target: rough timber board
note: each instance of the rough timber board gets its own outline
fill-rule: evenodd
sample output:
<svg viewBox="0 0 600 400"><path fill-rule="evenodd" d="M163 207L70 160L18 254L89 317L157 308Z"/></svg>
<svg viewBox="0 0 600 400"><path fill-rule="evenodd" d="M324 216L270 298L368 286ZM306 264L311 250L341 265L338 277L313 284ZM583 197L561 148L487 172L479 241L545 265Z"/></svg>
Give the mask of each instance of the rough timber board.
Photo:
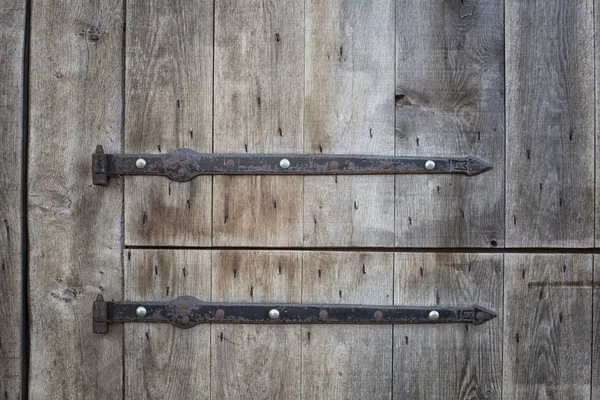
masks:
<svg viewBox="0 0 600 400"><path fill-rule="evenodd" d="M452 306L473 305L477 304L495 311L500 316L480 326L452 324L443 326L394 325L394 399L443 399L500 398L502 393L503 267L503 254L421 253L396 253L394 264L394 304L403 304Z"/></svg>
<svg viewBox="0 0 600 400"><path fill-rule="evenodd" d="M4 222L0 236L0 395L9 400L22 398L22 338L23 320L22 287L22 261L23 257L21 240L22 212L23 203L22 194L22 165L23 101L23 67L25 24L25 0L0 3L0 53L3 57L0 61L0 124L0 199L0 221Z"/></svg>
<svg viewBox="0 0 600 400"><path fill-rule="evenodd" d="M506 245L513 247L592 247L594 243L594 163L590 161L594 156L594 33L592 0L550 0L542 2L513 0L506 0L506 126L507 132L506 151Z"/></svg>
<svg viewBox="0 0 600 400"><path fill-rule="evenodd" d="M91 306L97 294L102 293L106 299L121 299L123 281L121 255L122 239L122 185L117 179L107 187L92 186L90 171L90 154L99 142L110 152L121 152L123 5L120 0L94 1L53 1L39 0L31 3L30 94L29 133L29 170L28 183L29 237L30 367L29 397L33 399L119 399L122 395L122 352L123 330L117 325L104 338L93 334L90 317Z"/></svg>
<svg viewBox="0 0 600 400"><path fill-rule="evenodd" d="M300 341L301 326L297 324L272 326L264 325L242 325L212 324L212 365L211 370L213 399L288 399L300 397L301 346ZM301 302L302 253L293 251L213 251L212 301L253 302Z"/></svg>
<svg viewBox="0 0 600 400"><path fill-rule="evenodd" d="M186 2L132 0L127 2L126 72L125 87L125 151L132 153L169 152L178 147L189 147L201 152L212 152L212 140L213 0ZM205 246L211 244L211 176L204 176L181 184L159 177L125 177L125 232L127 245L144 245Z"/></svg>
<svg viewBox="0 0 600 400"><path fill-rule="evenodd" d="M502 247L504 243L504 11L502 1L451 0L443 1L397 0L396 5L396 150L397 155L480 156L492 165L493 169L484 174L472 177L442 175L430 176L396 176L396 245L403 247Z"/></svg>
<svg viewBox="0 0 600 400"><path fill-rule="evenodd" d="M304 82L304 6L302 2L278 0L267 2L256 1L236 2L217 0L215 6L214 152L251 153L301 153ZM213 245L218 246L300 246L302 242L302 176L215 176L213 204Z"/></svg>
<svg viewBox="0 0 600 400"><path fill-rule="evenodd" d="M365 154L394 155L394 110L393 106L394 70L394 3L390 0L357 2L346 0L323 1L309 0L306 4L305 74L304 153ZM394 246L394 176L351 176L347 177L304 177L303 240L304 246Z"/></svg>
<svg viewBox="0 0 600 400"><path fill-rule="evenodd" d="M303 325L301 338L302 342L302 398L309 399L390 399L392 390L392 325ZM302 256L303 267L302 278L302 302L307 303L376 304L391 305L393 300L393 255L388 253L340 252L304 252Z"/></svg>
<svg viewBox="0 0 600 400"><path fill-rule="evenodd" d="M503 396L508 399L550 398L589 399L591 386L592 300L592 254L505 254L504 324L503 367Z"/></svg>
<svg viewBox="0 0 600 400"><path fill-rule="evenodd" d="M211 383L210 376L210 325L201 325L190 329L184 330L165 324L136 324L132 323L125 326L124 360L125 372L125 399L209 399ZM184 295L190 295L205 300L210 299L211 283L211 252L194 250L131 250L127 252L125 264L125 300L168 300Z"/></svg>

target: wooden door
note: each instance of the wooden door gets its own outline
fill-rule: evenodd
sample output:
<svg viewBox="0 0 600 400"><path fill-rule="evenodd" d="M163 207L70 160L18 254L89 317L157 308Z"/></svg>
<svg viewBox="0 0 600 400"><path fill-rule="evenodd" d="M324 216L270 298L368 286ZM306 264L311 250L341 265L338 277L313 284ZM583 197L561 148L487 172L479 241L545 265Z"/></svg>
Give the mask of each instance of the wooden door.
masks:
<svg viewBox="0 0 600 400"><path fill-rule="evenodd" d="M0 197L2 265L0 272L0 397L11 399L599 399L599 322L597 285L596 146L598 31L600 4L594 0L364 0L177 0L20 0L0 5L0 135ZM107 335L92 334L91 306L98 293L108 300L164 300L187 294L211 301L463 306L477 304L498 312L498 317L483 325L242 325L208 324L185 330L158 324L112 324ZM435 156L480 156L494 167L482 175L280 176L205 176L180 184L159 176L114 178L106 188L91 185L90 156L98 143L109 153L164 153L185 146L202 152Z"/></svg>

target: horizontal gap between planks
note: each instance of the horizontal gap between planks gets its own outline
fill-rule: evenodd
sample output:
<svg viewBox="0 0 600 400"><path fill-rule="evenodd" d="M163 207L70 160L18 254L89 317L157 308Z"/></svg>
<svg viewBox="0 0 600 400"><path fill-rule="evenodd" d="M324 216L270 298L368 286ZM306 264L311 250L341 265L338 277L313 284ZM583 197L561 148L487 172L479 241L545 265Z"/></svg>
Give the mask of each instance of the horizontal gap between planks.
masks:
<svg viewBox="0 0 600 400"><path fill-rule="evenodd" d="M216 247L208 246L145 246L125 246L125 250L241 250L254 251L258 250L279 251L306 251L341 252L412 252L416 253L420 252L435 253L491 253L495 254L514 253L522 254L533 253L556 254L600 254L600 248L560 248L556 247L548 248L521 248L517 247L507 248L480 248L476 247L462 248L453 247L449 248L435 247L430 248L426 247L280 247L258 246L233 246L229 247L225 246Z"/></svg>

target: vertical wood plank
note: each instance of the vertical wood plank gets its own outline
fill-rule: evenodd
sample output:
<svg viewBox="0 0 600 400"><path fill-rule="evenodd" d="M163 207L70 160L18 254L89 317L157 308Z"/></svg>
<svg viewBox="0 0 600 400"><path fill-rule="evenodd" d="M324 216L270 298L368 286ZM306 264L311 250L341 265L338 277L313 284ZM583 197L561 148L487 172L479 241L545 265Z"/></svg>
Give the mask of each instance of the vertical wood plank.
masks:
<svg viewBox="0 0 600 400"><path fill-rule="evenodd" d="M545 2L506 0L506 121L507 131L506 217L507 245L522 247L592 247L594 242L594 162L594 74L593 0L553 0Z"/></svg>
<svg viewBox="0 0 600 400"><path fill-rule="evenodd" d="M357 2L347 0L323 1L308 0L306 14L306 93L304 123L305 128L304 153L314 153L394 155L393 105L394 65L394 5L392 0ZM304 212L303 241L305 246L394 246L394 176L304 177Z"/></svg>
<svg viewBox="0 0 600 400"><path fill-rule="evenodd" d="M256 0L234 2L217 0L215 6L215 34L214 153L302 153L304 72L304 2L277 0L264 2ZM301 225L302 217L302 176L214 176L213 245L221 246L300 246L302 241Z"/></svg>
<svg viewBox="0 0 600 400"><path fill-rule="evenodd" d="M22 361L23 297L22 290L23 286L22 265L23 258L21 238L22 214L22 177L23 169L22 156L23 148L22 144L23 126L22 121L24 109L23 67L25 26L25 0L13 2L4 2L0 4L0 53L3 57L0 61L0 125L0 209L0 220L4 222L0 235L0 394L6 400L21 399L24 395L22 391Z"/></svg>
<svg viewBox="0 0 600 400"><path fill-rule="evenodd" d="M169 152L178 147L189 147L201 152L212 152L212 83L213 53L213 0L184 2L133 0L127 2L125 137L125 151L133 153ZM211 244L211 176L201 176L190 182L180 183L157 177L126 177L125 182L125 201L126 245L139 245L207 246Z"/></svg>
<svg viewBox="0 0 600 400"><path fill-rule="evenodd" d="M591 387L590 381L592 330L592 255L506 254L505 259L505 287L503 392L506 399L552 398L589 399Z"/></svg>
<svg viewBox="0 0 600 400"><path fill-rule="evenodd" d="M397 155L448 156L478 155L492 165L493 169L481 175L470 177L460 175L396 176L396 245L404 247L502 247L504 243L504 73L504 18L503 1L456 0L427 2L416 0L396 0L396 149Z"/></svg>
<svg viewBox="0 0 600 400"><path fill-rule="evenodd" d="M454 324L444 325L394 325L394 398L453 399L496 399L502 396L502 318L496 318L479 326ZM394 301L396 305L451 306L464 306L481 305L503 315L502 304L503 256L499 254L420 253L406 254L396 253L395 258L395 288Z"/></svg>
<svg viewBox="0 0 600 400"><path fill-rule="evenodd" d="M592 378L591 399L596 400L600 399L600 283L600 257L595 254L593 264L594 264L593 281L592 316L593 322L592 331L593 335L592 340L592 350L591 354L592 362Z"/></svg>
<svg viewBox="0 0 600 400"><path fill-rule="evenodd" d="M107 335L99 336L92 333L91 308L97 294L102 293L106 299L120 299L122 295L122 187L117 179L107 187L92 186L90 170L90 156L99 142L110 152L121 152L123 5L121 0L93 1L55 1L41 0L32 2L30 65L30 120L28 193L30 256L29 271L30 329L30 371L29 398L92 399L118 399L122 397L122 328L115 325Z"/></svg>
<svg viewBox="0 0 600 400"><path fill-rule="evenodd" d="M210 326L202 325L185 330L164 324L126 324L125 329L124 363L125 367L125 399L210 399ZM194 296L202 300L210 300L211 282L211 251L187 250L130 250L127 255L125 279L125 300L168 300L185 295Z"/></svg>
<svg viewBox="0 0 600 400"><path fill-rule="evenodd" d="M212 387L212 399L291 399L300 397L300 376L301 362L300 325L246 325L212 324L212 367L211 371ZM288 251L213 251L213 279L212 300L234 302L300 302L301 292L301 253Z"/></svg>
<svg viewBox="0 0 600 400"><path fill-rule="evenodd" d="M600 175L598 161L600 158L600 140L597 139L600 131L600 41L596 35L594 39L595 51L595 119L595 171L596 180L595 183L595 197L596 201L595 206L595 246L600 248ZM595 0L594 5L594 31L597 32L600 30L600 0Z"/></svg>
<svg viewBox="0 0 600 400"><path fill-rule="evenodd" d="M302 399L390 399L392 394L392 326L354 325L302 325ZM347 304L372 304L391 305L393 300L393 255L389 253L349 253L303 252L303 263L302 299L304 303Z"/></svg>

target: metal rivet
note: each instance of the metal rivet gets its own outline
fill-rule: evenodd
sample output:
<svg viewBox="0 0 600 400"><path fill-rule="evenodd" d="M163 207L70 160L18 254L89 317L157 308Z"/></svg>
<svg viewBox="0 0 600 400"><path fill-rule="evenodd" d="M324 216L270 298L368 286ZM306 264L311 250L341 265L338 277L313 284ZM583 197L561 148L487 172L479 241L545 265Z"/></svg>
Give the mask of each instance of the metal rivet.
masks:
<svg viewBox="0 0 600 400"><path fill-rule="evenodd" d="M141 306L136 309L136 314L138 317L142 317L146 316L147 312L146 308L142 306Z"/></svg>
<svg viewBox="0 0 600 400"><path fill-rule="evenodd" d="M272 319L278 319L280 314L278 310L276 309L271 309L269 312L269 317Z"/></svg>
<svg viewBox="0 0 600 400"><path fill-rule="evenodd" d="M437 320L439 317L439 312L435 310L431 310L428 316L428 318L431 320Z"/></svg>
<svg viewBox="0 0 600 400"><path fill-rule="evenodd" d="M135 163L136 167L142 169L140 168L144 168L146 165L146 161L144 159L140 158L141 159L137 159Z"/></svg>
<svg viewBox="0 0 600 400"><path fill-rule="evenodd" d="M435 167L435 162L432 160L427 160L425 164L425 168L428 170L433 170Z"/></svg>
<svg viewBox="0 0 600 400"><path fill-rule="evenodd" d="M281 159L279 165L281 168L286 169L290 167L290 162L289 160L284 158L285 159Z"/></svg>

